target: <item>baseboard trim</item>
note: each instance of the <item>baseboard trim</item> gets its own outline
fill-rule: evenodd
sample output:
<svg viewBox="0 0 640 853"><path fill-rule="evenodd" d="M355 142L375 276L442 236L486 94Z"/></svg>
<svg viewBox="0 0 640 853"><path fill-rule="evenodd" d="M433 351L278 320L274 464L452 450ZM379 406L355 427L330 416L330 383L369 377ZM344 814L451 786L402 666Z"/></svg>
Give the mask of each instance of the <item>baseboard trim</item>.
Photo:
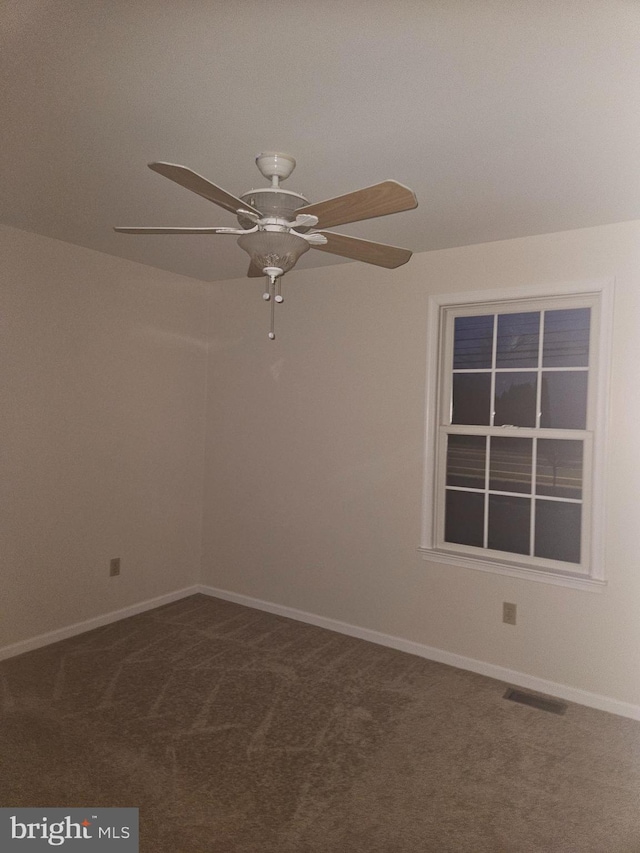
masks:
<svg viewBox="0 0 640 853"><path fill-rule="evenodd" d="M497 665L457 654L337 620L227 590L200 584L195 591L203 594L279 615L392 648L434 661L477 673L506 683L635 720L640 720L640 706L566 685L547 680Z"/></svg>
<svg viewBox="0 0 640 853"><path fill-rule="evenodd" d="M303 622L455 667L474 672L513 685L621 716L640 721L640 706L537 677L490 663L464 656L388 634L235 592L205 585L194 585L150 599L77 623L0 648L0 660L4 660L54 643L120 620L173 602L194 594L200 593Z"/></svg>
<svg viewBox="0 0 640 853"><path fill-rule="evenodd" d="M0 660L7 659L54 643L120 620L173 602L201 591L198 586L191 586L128 606L108 613L18 642L0 648Z"/></svg>

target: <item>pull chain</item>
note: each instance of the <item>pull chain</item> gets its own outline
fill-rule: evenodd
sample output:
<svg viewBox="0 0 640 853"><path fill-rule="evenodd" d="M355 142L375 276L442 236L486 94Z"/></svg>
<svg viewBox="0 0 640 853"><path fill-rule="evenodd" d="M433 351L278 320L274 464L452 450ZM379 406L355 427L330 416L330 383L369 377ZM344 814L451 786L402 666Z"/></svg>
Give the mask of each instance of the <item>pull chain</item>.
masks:
<svg viewBox="0 0 640 853"><path fill-rule="evenodd" d="M271 298L272 294L270 292L271 303L270 320L270 330L268 334L269 340L274 340L276 336L275 335L275 299ZM270 290L275 291L275 279L271 279L269 284L270 286Z"/></svg>
<svg viewBox="0 0 640 853"><path fill-rule="evenodd" d="M274 272L267 273L267 288L263 294L263 300L271 302L270 321L270 329L268 336L270 340L275 340L275 303L283 303L283 298L281 291L281 279L282 271L278 270L279 275Z"/></svg>

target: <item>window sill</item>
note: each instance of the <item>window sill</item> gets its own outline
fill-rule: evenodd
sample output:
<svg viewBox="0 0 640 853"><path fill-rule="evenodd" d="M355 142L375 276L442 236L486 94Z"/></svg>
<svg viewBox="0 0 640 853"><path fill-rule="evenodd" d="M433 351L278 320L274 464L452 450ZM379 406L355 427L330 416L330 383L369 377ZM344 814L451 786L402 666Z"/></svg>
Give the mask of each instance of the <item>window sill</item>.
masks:
<svg viewBox="0 0 640 853"><path fill-rule="evenodd" d="M606 581L583 576L554 573L533 568L527 568L470 558L462 555L440 551L420 546L418 550L424 560L466 568L560 586L600 593L607 586Z"/></svg>

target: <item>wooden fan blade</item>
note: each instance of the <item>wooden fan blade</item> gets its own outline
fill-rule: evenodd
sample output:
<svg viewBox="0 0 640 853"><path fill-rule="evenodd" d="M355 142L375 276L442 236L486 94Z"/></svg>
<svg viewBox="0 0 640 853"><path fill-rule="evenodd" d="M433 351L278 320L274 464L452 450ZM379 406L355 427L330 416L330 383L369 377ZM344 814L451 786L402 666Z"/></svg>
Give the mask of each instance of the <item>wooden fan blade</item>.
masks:
<svg viewBox="0 0 640 853"><path fill-rule="evenodd" d="M153 162L148 164L149 168L210 201L235 214L239 209L248 210L255 213L259 216L261 215L256 209L186 167L180 165L162 162Z"/></svg>
<svg viewBox="0 0 640 853"><path fill-rule="evenodd" d="M247 274L248 277L264 277L264 272L255 264L251 261Z"/></svg>
<svg viewBox="0 0 640 853"><path fill-rule="evenodd" d="M418 203L414 193L410 189L395 181L388 180L378 184L337 197L303 207L296 211L296 215L307 214L318 216L318 228L324 228L386 215L415 208Z"/></svg>
<svg viewBox="0 0 640 853"><path fill-rule="evenodd" d="M396 268L408 262L412 255L412 251L398 247L352 237L332 232L321 232L327 239L327 243L323 245L312 245L312 248L371 264L377 265L391 269Z"/></svg>
<svg viewBox="0 0 640 853"><path fill-rule="evenodd" d="M121 233L138 234L207 234L226 233L228 229L212 227L114 227L114 231Z"/></svg>

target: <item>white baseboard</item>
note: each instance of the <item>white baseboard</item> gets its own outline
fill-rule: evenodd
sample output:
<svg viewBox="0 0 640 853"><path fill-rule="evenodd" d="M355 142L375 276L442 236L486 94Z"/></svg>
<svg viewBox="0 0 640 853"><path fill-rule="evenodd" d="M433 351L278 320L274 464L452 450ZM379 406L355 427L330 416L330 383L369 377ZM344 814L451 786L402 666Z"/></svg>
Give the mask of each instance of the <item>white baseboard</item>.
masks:
<svg viewBox="0 0 640 853"><path fill-rule="evenodd" d="M510 669L355 625L227 590L204 585L194 585L173 592L137 603L115 611L0 648L0 660L7 659L178 600L197 593L203 594L314 625L458 668L471 671L506 683L635 720L640 720L640 706L554 682Z"/></svg>
<svg viewBox="0 0 640 853"><path fill-rule="evenodd" d="M640 706L544 679L496 665L365 628L227 590L201 585L195 591L207 595L286 617L402 651L424 658L483 675L506 683L635 720L640 720Z"/></svg>
<svg viewBox="0 0 640 853"><path fill-rule="evenodd" d="M66 627L42 634L26 640L9 645L0 648L0 660L4 660L77 635L140 613L147 611L200 592L200 587L192 586L128 606Z"/></svg>

